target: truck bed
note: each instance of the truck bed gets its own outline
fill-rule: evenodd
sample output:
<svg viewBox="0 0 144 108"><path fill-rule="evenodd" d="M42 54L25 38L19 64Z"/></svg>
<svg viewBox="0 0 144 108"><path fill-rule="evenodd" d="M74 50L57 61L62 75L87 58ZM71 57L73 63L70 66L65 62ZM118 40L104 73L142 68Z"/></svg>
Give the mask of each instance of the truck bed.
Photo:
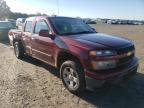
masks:
<svg viewBox="0 0 144 108"><path fill-rule="evenodd" d="M23 30L15 29L11 29L10 32L17 33L21 33L22 31Z"/></svg>
<svg viewBox="0 0 144 108"><path fill-rule="evenodd" d="M11 29L8 34L9 39L10 43L10 45L14 46L13 45L13 39L16 38L21 38L22 30L16 29Z"/></svg>

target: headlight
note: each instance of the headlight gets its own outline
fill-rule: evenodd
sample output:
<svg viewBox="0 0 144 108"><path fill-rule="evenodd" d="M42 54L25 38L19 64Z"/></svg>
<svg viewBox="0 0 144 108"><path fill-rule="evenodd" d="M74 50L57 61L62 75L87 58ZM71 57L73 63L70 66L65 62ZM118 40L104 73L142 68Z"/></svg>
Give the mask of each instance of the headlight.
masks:
<svg viewBox="0 0 144 108"><path fill-rule="evenodd" d="M116 61L114 60L111 60L107 61L91 61L93 69L96 70L102 70L107 69L111 69L116 67Z"/></svg>
<svg viewBox="0 0 144 108"><path fill-rule="evenodd" d="M90 51L89 54L91 56L99 56L97 57L104 56L112 56L116 55L116 52L111 50L102 50L100 51Z"/></svg>
<svg viewBox="0 0 144 108"><path fill-rule="evenodd" d="M104 60L100 61L98 59L98 61L95 59L96 57L101 58L106 57L113 56L117 55L116 51L108 50L103 50L99 51L90 51L89 53L90 57L92 57L91 61L92 67L94 70L98 70L111 69L116 67L116 62L118 61L114 60L110 60L102 61Z"/></svg>

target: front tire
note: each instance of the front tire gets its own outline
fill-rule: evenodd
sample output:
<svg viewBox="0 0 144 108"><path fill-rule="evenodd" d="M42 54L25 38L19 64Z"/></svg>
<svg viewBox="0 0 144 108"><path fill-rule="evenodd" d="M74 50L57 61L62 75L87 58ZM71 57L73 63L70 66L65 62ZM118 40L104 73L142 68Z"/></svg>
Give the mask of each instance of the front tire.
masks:
<svg viewBox="0 0 144 108"><path fill-rule="evenodd" d="M78 93L84 91L86 87L85 79L83 69L81 65L79 65L81 64L75 61L65 61L61 66L60 70L60 74L62 81L64 85L70 92L74 93Z"/></svg>
<svg viewBox="0 0 144 108"><path fill-rule="evenodd" d="M21 43L19 42L15 42L14 45L14 50L15 56L19 59L23 58L24 54L24 49Z"/></svg>

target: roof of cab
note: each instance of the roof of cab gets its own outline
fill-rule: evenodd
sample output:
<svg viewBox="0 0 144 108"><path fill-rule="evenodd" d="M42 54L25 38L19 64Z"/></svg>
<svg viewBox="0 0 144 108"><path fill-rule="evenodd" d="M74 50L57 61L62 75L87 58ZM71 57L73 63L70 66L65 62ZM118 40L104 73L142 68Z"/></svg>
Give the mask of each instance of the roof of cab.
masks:
<svg viewBox="0 0 144 108"><path fill-rule="evenodd" d="M36 17L30 17L26 18L26 21L31 21L35 20Z"/></svg>
<svg viewBox="0 0 144 108"><path fill-rule="evenodd" d="M32 21L36 19L37 18L43 17L48 18L74 18L72 17L59 16L36 16L34 17L30 17L25 20L28 21Z"/></svg>

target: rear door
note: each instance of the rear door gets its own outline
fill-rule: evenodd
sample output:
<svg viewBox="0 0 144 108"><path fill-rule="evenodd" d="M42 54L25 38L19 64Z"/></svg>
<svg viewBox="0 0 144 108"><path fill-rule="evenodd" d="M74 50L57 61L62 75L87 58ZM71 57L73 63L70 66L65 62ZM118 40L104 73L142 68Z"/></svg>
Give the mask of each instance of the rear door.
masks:
<svg viewBox="0 0 144 108"><path fill-rule="evenodd" d="M52 39L48 37L44 37L40 36L39 35L40 30L46 30L50 31L50 29L45 19L37 19L37 21L36 21L33 35L32 40L32 52L33 56L37 58L50 64L53 64L54 63L54 59L53 52L54 54L54 49L53 49L55 45Z"/></svg>
<svg viewBox="0 0 144 108"><path fill-rule="evenodd" d="M22 34L22 38L24 43L25 49L27 54L31 54L31 40L33 28L33 22L31 21L26 21L24 29L24 32Z"/></svg>

